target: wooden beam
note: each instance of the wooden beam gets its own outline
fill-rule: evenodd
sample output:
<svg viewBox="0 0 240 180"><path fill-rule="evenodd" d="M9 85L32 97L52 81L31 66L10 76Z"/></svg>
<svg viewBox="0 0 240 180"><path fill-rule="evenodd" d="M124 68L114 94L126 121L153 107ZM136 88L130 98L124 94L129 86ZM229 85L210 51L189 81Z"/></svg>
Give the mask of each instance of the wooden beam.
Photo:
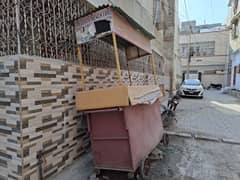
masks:
<svg viewBox="0 0 240 180"><path fill-rule="evenodd" d="M77 48L77 53L79 62L80 70L81 77L81 81L83 89L84 90L86 90L86 87L84 75L84 67L83 63L82 52L80 47Z"/></svg>
<svg viewBox="0 0 240 180"><path fill-rule="evenodd" d="M129 67L128 53L127 49L125 49L126 61L128 73L129 78L130 86L132 85L131 74Z"/></svg>
<svg viewBox="0 0 240 180"><path fill-rule="evenodd" d="M117 68L118 80L119 78L120 84L122 82L121 71L119 58L119 54L116 35L113 31L112 35L114 48L115 58L115 60Z"/></svg>
<svg viewBox="0 0 240 180"><path fill-rule="evenodd" d="M152 52L150 59L151 57L152 69L154 77L155 84L157 85L157 80L156 67L155 61L153 53Z"/></svg>

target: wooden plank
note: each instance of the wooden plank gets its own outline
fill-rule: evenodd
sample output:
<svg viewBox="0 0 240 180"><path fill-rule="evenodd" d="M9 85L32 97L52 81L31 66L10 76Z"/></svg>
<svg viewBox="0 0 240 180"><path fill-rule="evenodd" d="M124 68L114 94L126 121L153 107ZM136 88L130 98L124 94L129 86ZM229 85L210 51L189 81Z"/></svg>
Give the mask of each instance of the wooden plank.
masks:
<svg viewBox="0 0 240 180"><path fill-rule="evenodd" d="M119 57L118 45L117 44L116 34L113 32L112 35L114 47L115 58L117 69L118 78L120 82L122 81L121 72L120 64Z"/></svg>
<svg viewBox="0 0 240 180"><path fill-rule="evenodd" d="M157 84L157 80L156 69L155 61L153 53L152 53L151 57L152 69L154 77L155 84Z"/></svg>
<svg viewBox="0 0 240 180"><path fill-rule="evenodd" d="M76 104L77 110L86 110L99 109L116 107L129 106L128 94L128 90L127 86L118 86L120 87L106 88L98 89L89 91L77 92L76 95Z"/></svg>
<svg viewBox="0 0 240 180"><path fill-rule="evenodd" d="M82 54L81 49L79 46L77 49L78 55L79 65L80 67L81 81L83 89L84 90L86 90L86 88L84 76L84 68Z"/></svg>
<svg viewBox="0 0 240 180"><path fill-rule="evenodd" d="M129 100L132 106L134 105L141 104L151 104L161 97L162 95L161 91L159 87L155 85L151 85L153 86L129 86L128 89L128 94Z"/></svg>

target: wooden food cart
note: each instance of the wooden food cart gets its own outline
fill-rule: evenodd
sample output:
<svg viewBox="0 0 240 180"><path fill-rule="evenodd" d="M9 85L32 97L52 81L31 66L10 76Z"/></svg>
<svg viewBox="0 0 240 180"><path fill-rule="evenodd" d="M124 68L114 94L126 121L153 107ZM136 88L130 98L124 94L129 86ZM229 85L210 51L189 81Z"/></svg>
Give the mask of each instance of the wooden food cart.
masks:
<svg viewBox="0 0 240 180"><path fill-rule="evenodd" d="M135 172L142 162L152 151L158 144L162 138L163 134L163 129L160 112L160 98L162 94L158 85L140 86L131 86L131 75L129 70L130 85L124 84L122 80L119 59L118 44L126 49L126 57L128 61L144 56L151 56L153 73L155 77L156 84L156 74L150 41L152 37L147 34L143 29L120 9L115 7L103 7L94 12L83 17L75 21L76 34L79 45L90 41L99 38L114 45L115 56L118 78L118 85L110 88L106 88L91 90L86 90L84 75L84 68L82 60L82 55L80 47L78 49L78 55L81 68L81 72L83 91L76 92L76 104L77 110L82 111L88 114L88 125L90 134L95 165L96 169L104 169L131 172Z"/></svg>

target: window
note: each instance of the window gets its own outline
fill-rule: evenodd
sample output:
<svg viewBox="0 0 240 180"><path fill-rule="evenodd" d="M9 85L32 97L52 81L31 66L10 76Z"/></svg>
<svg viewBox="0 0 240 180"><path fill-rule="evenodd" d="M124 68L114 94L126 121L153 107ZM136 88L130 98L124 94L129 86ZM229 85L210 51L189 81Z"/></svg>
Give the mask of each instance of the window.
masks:
<svg viewBox="0 0 240 180"><path fill-rule="evenodd" d="M216 74L216 70L205 70L204 73L205 75L209 75Z"/></svg>
<svg viewBox="0 0 240 180"><path fill-rule="evenodd" d="M207 56L214 56L215 52L215 41L205 41L207 42L203 42L191 43L191 47L193 51L193 55L196 57ZM182 44L180 45L181 51L181 56L183 57L187 57L189 53L189 44Z"/></svg>
<svg viewBox="0 0 240 180"><path fill-rule="evenodd" d="M195 49L195 56L200 56L200 46L197 46Z"/></svg>

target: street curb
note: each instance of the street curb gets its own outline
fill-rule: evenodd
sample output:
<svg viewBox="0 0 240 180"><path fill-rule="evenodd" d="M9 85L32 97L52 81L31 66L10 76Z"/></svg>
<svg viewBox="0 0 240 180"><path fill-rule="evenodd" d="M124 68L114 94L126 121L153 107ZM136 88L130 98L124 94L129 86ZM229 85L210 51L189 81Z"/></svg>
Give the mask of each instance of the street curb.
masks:
<svg viewBox="0 0 240 180"><path fill-rule="evenodd" d="M192 138L193 136L189 133L173 132L171 131L165 131L164 133L171 136L176 136L188 138Z"/></svg>
<svg viewBox="0 0 240 180"><path fill-rule="evenodd" d="M204 140L218 142L221 140L219 138L211 137L199 135L194 135L194 138L198 140Z"/></svg>
<svg viewBox="0 0 240 180"><path fill-rule="evenodd" d="M240 141L238 141L236 140L223 138L221 139L223 143L233 144L240 145Z"/></svg>
<svg viewBox="0 0 240 180"><path fill-rule="evenodd" d="M170 136L174 136L186 138L194 138L196 140L210 141L215 142L225 143L227 144L240 145L240 141L232 139L223 138L211 137L202 135L198 135L189 133L179 132L168 131L164 131L164 134L166 134Z"/></svg>

